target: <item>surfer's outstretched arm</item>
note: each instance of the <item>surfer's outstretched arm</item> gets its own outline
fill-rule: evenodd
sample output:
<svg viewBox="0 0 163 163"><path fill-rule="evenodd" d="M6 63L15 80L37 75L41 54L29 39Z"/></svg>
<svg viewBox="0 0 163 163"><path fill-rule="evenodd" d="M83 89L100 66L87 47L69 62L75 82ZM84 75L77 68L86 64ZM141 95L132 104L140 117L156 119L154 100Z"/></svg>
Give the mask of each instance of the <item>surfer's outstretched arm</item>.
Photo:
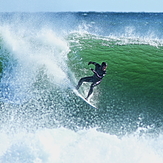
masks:
<svg viewBox="0 0 163 163"><path fill-rule="evenodd" d="M92 64L96 66L96 65L100 65L98 63L90 61L88 64L88 65Z"/></svg>

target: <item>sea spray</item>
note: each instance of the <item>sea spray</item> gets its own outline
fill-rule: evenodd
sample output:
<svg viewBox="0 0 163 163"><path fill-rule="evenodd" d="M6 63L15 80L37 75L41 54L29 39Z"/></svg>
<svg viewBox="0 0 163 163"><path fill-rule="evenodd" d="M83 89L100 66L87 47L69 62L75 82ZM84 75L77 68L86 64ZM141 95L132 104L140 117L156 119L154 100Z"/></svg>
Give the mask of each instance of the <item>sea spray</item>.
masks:
<svg viewBox="0 0 163 163"><path fill-rule="evenodd" d="M12 95L13 93L16 101L21 101L20 97L27 96L31 96L31 89L39 73L46 73L46 74L51 82L55 82L57 85L63 82L62 86L65 86L68 79L65 73L67 68L65 62L67 57L66 56L69 50L67 44L61 39L56 36L55 33L50 30L44 30L38 31L34 34L28 35L28 31L27 33L20 28L18 33L13 33L9 27L8 31L3 34L3 39L5 44L8 48L8 52L9 58L13 57L9 62L6 71L12 70L12 74L8 72L5 73L3 81L7 78L11 80L3 83L9 86L9 89L13 89ZM10 77L5 76L5 75L9 75Z"/></svg>

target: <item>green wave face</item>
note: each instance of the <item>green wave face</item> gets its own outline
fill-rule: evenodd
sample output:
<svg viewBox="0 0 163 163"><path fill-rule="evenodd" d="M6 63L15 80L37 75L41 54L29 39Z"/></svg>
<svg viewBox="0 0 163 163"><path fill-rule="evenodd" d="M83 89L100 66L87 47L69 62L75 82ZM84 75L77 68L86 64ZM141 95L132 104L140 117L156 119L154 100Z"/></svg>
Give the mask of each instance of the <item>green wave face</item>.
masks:
<svg viewBox="0 0 163 163"><path fill-rule="evenodd" d="M94 92L96 100L99 100L99 105L105 108L113 103L119 103L118 107L122 106L124 102L131 107L135 105L144 104L148 106L149 103L157 107L162 107L163 101L163 56L162 54L163 50L162 46L157 47L149 44L149 43L131 40L126 40L130 43L125 43L123 39L122 40L118 40L107 38L101 38L94 36L87 35L85 36L78 36L74 39L76 43L72 43L71 47L71 51L69 54L71 68L77 78L78 79L84 76L87 76L92 74L87 63L90 61L94 61L100 63L104 61L108 62L107 74L100 85L96 88Z"/></svg>

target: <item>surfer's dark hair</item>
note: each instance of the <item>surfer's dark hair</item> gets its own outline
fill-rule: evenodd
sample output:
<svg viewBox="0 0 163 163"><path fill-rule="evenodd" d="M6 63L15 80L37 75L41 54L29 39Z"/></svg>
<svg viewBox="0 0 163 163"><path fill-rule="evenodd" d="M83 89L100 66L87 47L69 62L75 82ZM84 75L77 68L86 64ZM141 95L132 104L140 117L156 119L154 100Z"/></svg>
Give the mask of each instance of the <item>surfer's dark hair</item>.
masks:
<svg viewBox="0 0 163 163"><path fill-rule="evenodd" d="M102 62L101 66L102 64L102 68L104 65L106 68L107 64L106 62Z"/></svg>

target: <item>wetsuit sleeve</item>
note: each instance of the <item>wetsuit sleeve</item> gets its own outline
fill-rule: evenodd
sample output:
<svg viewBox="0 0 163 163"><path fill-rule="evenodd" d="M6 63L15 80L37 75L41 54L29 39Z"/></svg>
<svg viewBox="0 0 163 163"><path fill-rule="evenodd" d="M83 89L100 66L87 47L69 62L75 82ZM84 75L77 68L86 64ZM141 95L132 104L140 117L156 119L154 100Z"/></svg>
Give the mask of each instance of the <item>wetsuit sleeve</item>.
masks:
<svg viewBox="0 0 163 163"><path fill-rule="evenodd" d="M103 78L106 74L106 70L103 74Z"/></svg>
<svg viewBox="0 0 163 163"><path fill-rule="evenodd" d="M100 76L101 78L101 79L106 75L106 71Z"/></svg>
<svg viewBox="0 0 163 163"><path fill-rule="evenodd" d="M98 63L90 61L88 64L88 65L92 64L96 66L96 65L100 65Z"/></svg>

